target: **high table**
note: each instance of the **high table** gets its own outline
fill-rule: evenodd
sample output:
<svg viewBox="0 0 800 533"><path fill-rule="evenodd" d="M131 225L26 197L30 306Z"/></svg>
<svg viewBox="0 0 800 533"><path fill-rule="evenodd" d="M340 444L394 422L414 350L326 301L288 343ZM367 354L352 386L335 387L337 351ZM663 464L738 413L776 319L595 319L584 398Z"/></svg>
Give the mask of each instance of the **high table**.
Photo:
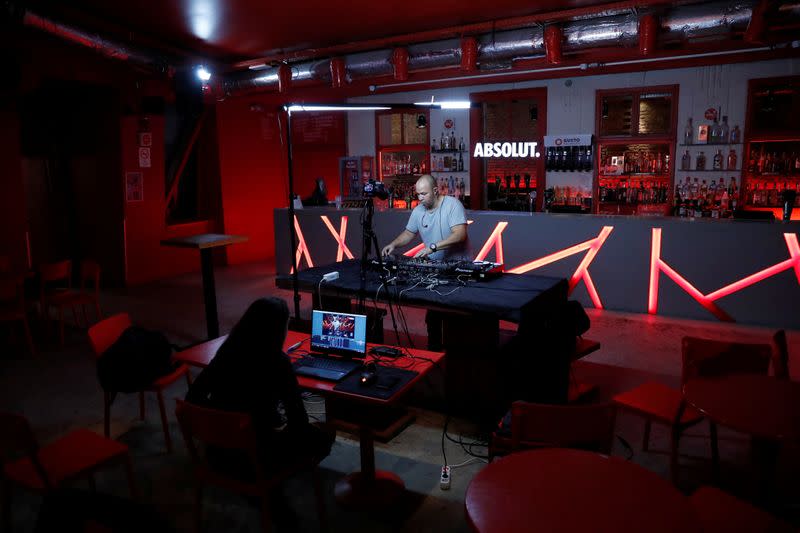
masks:
<svg viewBox="0 0 800 533"><path fill-rule="evenodd" d="M160 241L162 246L168 246L198 249L200 254L205 309L208 339L213 339L219 337L219 329L213 263L212 249L237 243L248 241L247 236L216 234L199 234L191 236L173 238Z"/></svg>
<svg viewBox="0 0 800 533"><path fill-rule="evenodd" d="M700 525L688 499L671 484L654 473L620 458L579 450L553 448L519 452L495 460L477 474L468 487L465 500L467 518L474 530L483 533L506 533L539 531L552 533L584 531L618 533L635 532L691 532L700 530Z"/></svg>
<svg viewBox="0 0 800 533"><path fill-rule="evenodd" d="M361 471L352 473L337 482L335 490L337 501L347 507L372 509L390 504L404 491L404 481L394 473L375 470L374 443L376 429L368 417L356 417L352 422L344 419L346 425L356 427L359 436L361 463ZM414 384L443 359L444 353L415 349L402 349L406 355L393 361L380 360L382 366L396 366L402 369L416 371L417 375L387 399L382 399L335 390L336 382L317 379L306 376L297 376L300 387L310 390L354 407L351 411L358 413L361 408L391 408L412 388ZM208 365L227 336L223 336L194 346L186 350L174 353L174 360L201 368ZM301 343L289 355L294 359L310 349L310 335L289 330L283 349L287 351L297 343ZM347 412L337 412L336 416L347 416ZM368 344L368 350L376 345Z"/></svg>

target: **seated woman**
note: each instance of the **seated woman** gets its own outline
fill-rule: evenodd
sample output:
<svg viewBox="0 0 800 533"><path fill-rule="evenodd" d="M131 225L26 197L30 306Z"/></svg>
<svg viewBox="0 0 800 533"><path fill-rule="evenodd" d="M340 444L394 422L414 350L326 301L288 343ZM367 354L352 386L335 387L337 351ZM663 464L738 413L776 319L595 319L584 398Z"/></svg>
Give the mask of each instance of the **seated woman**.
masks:
<svg viewBox="0 0 800 533"><path fill-rule="evenodd" d="M185 401L207 407L250 414L263 468L268 472L294 459L309 458L319 462L329 454L335 437L335 431L310 424L290 360L283 351L288 325L289 311L286 302L278 298L261 298L252 303L228 336L207 368L203 370L190 387ZM208 459L213 466L243 479L253 477L253 469L247 457L224 450L208 450Z"/></svg>

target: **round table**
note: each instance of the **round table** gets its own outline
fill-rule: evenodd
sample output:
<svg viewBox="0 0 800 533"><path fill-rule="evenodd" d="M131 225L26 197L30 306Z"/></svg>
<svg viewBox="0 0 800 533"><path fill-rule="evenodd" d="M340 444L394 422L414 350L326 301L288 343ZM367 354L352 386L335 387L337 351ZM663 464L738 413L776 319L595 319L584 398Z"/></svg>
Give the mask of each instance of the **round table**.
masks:
<svg viewBox="0 0 800 533"><path fill-rule="evenodd" d="M686 401L716 423L753 436L775 441L791 441L800 442L800 383L756 374L739 374L710 379L697 379L687 381L683 387L683 393Z"/></svg>
<svg viewBox="0 0 800 533"><path fill-rule="evenodd" d="M585 531L618 533L646 531L650 532L699 531L699 523L688 499L668 482L652 472L619 458L578 450L553 448L519 452L496 460L476 475L467 489L465 504L468 519L474 530L482 533L543 532L568 532Z"/></svg>

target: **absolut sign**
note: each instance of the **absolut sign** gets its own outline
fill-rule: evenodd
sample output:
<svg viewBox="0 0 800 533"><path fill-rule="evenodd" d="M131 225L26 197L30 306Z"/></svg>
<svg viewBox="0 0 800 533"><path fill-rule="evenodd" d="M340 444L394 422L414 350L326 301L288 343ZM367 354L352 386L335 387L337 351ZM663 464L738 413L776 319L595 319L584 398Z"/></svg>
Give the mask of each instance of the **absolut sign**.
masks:
<svg viewBox="0 0 800 533"><path fill-rule="evenodd" d="M528 158L539 157L542 155L536 150L538 142L485 142L483 143L476 143L474 148L473 157L478 158L487 158L491 157L502 158Z"/></svg>

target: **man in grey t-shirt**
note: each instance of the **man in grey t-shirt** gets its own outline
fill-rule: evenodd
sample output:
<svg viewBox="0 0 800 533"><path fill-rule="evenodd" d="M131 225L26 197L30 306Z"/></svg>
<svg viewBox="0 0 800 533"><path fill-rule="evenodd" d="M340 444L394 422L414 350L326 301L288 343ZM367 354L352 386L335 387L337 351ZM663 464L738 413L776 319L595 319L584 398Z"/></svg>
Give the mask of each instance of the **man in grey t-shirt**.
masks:
<svg viewBox="0 0 800 533"><path fill-rule="evenodd" d="M411 214L405 230L382 250L382 255L389 255L398 247L410 243L418 233L426 246L414 256L432 260L455 259L470 259L466 214L461 202L454 197L439 195L435 180L431 175L425 174L418 179L415 186L419 202Z"/></svg>
<svg viewBox="0 0 800 533"><path fill-rule="evenodd" d="M435 179L430 175L421 175L414 186L420 203L412 212L404 231L382 250L382 255L390 255L397 247L407 245L419 233L425 246L415 257L434 260L451 259L471 259L467 231L467 221L465 211L460 201L452 197L438 194ZM428 337L428 349L438 351L442 349L442 334L444 313L428 310L426 317Z"/></svg>

